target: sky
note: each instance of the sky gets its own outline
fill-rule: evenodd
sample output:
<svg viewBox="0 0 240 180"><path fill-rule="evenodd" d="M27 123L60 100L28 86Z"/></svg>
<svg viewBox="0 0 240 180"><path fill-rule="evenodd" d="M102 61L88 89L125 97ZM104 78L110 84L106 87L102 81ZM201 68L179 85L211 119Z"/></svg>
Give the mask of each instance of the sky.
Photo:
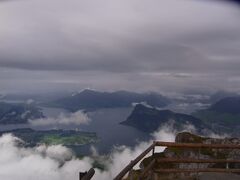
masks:
<svg viewBox="0 0 240 180"><path fill-rule="evenodd" d="M207 91L216 91L221 90L240 91L240 33L240 7L236 4L212 0L169 0L165 1L159 0L67 0L6 0L0 2L0 92L4 93L13 92L37 92L66 90L70 91L88 88L110 91L118 90L172 92L180 92L192 90Z"/></svg>

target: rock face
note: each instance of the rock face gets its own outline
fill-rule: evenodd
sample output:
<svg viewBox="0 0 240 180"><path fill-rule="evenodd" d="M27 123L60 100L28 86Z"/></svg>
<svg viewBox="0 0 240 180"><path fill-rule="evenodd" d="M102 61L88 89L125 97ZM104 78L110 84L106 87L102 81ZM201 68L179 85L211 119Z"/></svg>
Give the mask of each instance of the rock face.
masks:
<svg viewBox="0 0 240 180"><path fill-rule="evenodd" d="M161 153L157 153L152 157L145 158L141 163L140 167L143 169L146 168L153 158L159 159L164 158L178 158L207 159L229 159L240 160L240 150L230 149L204 149L204 148L199 150L195 149L186 149L174 148L167 148ZM178 143L192 143L215 144L221 144L240 145L240 139L236 138L230 138L220 139L204 137L199 136L186 132L182 132L177 135L175 141ZM195 163L160 163L158 162L154 168L159 169L170 168L184 169L207 168L226 168L226 163L203 163L199 164ZM163 178L171 179L174 177L184 176L193 177L195 174L183 174L177 175L173 174L169 174ZM229 168L233 168L240 169L240 163L229 163L228 166ZM205 173L201 173L205 176L208 177ZM211 175L212 179L214 179L214 175ZM161 175L158 175L160 179ZM240 179L240 176L237 177Z"/></svg>
<svg viewBox="0 0 240 180"><path fill-rule="evenodd" d="M185 158L204 159L239 159L240 161L240 150L232 149L204 149L198 150L190 149L180 150L176 148L168 148L164 151L164 155L167 157ZM176 137L175 142L180 143L193 143L214 144L220 144L239 145L240 143L240 139L236 138L228 138L222 139L203 137L192 134L187 132L182 132L184 133L179 133ZM191 163L193 164L179 164L178 167L181 168L196 168L200 166L202 168L222 168L226 166L226 164L219 163L211 164L197 164ZM239 168L240 164L234 163L232 163L228 165L232 168Z"/></svg>

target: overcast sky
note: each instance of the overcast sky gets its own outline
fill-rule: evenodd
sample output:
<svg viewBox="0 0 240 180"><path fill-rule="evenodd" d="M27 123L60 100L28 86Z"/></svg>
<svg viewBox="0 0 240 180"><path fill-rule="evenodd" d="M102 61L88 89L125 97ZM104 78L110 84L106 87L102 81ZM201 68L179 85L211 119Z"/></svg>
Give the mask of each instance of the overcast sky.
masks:
<svg viewBox="0 0 240 180"><path fill-rule="evenodd" d="M240 91L240 7L233 4L207 0L79 0L13 0L0 2L0 92L10 92L17 91L28 92L56 90L75 90L88 87L103 90L117 90L121 89L137 91L157 91L161 92L195 90L208 90L213 91L222 89Z"/></svg>

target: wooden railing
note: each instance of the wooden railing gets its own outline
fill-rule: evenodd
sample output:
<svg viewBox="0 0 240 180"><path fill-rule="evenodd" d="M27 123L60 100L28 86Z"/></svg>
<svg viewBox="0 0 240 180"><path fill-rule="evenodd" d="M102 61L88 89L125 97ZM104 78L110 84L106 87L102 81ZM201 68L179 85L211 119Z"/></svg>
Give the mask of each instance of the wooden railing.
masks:
<svg viewBox="0 0 240 180"><path fill-rule="evenodd" d="M141 154L134 160L129 163L114 179L115 180L120 180L131 170L132 170L135 165L145 157L148 153L152 151L154 155L155 145L156 147L156 142L152 142L154 143L149 147Z"/></svg>
<svg viewBox="0 0 240 180"><path fill-rule="evenodd" d="M228 165L230 163L240 163L240 160L232 159L204 159L182 158L162 158L160 159L152 158L152 161L147 165L149 166L145 167L141 173L138 178L139 180L144 179L145 179L147 175L155 173L189 173L209 172L228 173L240 173L240 169L230 169ZM128 173L131 177L131 172L136 164L137 164L142 160L152 151L152 155L154 158L155 148L156 146L169 147L179 148L184 149L196 149L200 150L205 148L210 149L240 149L240 143L239 145L227 144L213 144L191 143L182 143L164 142L156 141L141 154L135 159L128 164L114 179L115 180L122 180ZM167 169L154 169L154 167L156 163L224 163L226 164L226 168L208 168L182 169L177 168ZM134 178L129 177L132 179Z"/></svg>

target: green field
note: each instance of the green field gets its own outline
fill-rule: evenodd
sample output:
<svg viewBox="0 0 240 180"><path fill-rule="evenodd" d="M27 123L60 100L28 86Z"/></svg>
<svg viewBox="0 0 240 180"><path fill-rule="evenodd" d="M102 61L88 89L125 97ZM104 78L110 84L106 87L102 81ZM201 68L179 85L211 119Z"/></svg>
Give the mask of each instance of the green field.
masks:
<svg viewBox="0 0 240 180"><path fill-rule="evenodd" d="M50 134L52 135L47 135L43 136L42 140L39 142L42 143L50 145L55 145L59 144L68 145L83 145L96 142L97 141L97 137L93 135L89 134L90 135L78 135L62 136L58 134Z"/></svg>
<svg viewBox="0 0 240 180"><path fill-rule="evenodd" d="M57 145L59 144L72 146L76 145L76 146L80 145L84 145L97 142L98 140L96 133L92 132L86 132L71 130L52 130L40 131L27 128L25 129L19 129L7 131L0 132L0 134L11 133L16 136L24 140L27 145L34 146L38 144Z"/></svg>

